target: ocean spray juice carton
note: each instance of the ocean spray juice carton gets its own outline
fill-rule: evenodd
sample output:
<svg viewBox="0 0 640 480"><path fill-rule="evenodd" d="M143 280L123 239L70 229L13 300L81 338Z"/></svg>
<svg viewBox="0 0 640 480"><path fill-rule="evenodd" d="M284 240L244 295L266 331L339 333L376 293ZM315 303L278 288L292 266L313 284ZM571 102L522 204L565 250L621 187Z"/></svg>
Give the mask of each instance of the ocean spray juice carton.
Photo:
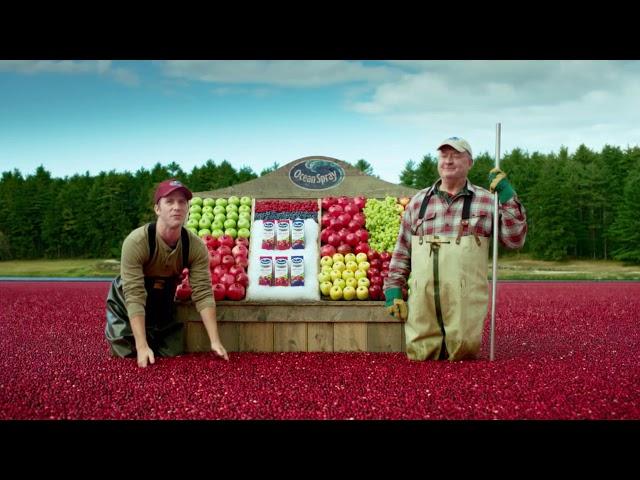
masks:
<svg viewBox="0 0 640 480"><path fill-rule="evenodd" d="M291 229L291 249L305 249L305 238L304 233L305 227L304 220L300 219L296 219L292 222Z"/></svg>
<svg viewBox="0 0 640 480"><path fill-rule="evenodd" d="M271 256L260 256L260 269L258 283L263 286L273 286L273 260Z"/></svg>
<svg viewBox="0 0 640 480"><path fill-rule="evenodd" d="M278 220L276 227L276 248L279 250L287 250L291 248L290 231L290 221L287 219L283 220Z"/></svg>
<svg viewBox="0 0 640 480"><path fill-rule="evenodd" d="M304 286L304 257L301 255L291 256L291 286Z"/></svg>
<svg viewBox="0 0 640 480"><path fill-rule="evenodd" d="M271 250L275 249L276 239L276 223L272 220L263 220L263 230L262 245L262 249Z"/></svg>
<svg viewBox="0 0 640 480"><path fill-rule="evenodd" d="M290 286L289 275L289 262L287 256L276 256L274 264L274 286Z"/></svg>

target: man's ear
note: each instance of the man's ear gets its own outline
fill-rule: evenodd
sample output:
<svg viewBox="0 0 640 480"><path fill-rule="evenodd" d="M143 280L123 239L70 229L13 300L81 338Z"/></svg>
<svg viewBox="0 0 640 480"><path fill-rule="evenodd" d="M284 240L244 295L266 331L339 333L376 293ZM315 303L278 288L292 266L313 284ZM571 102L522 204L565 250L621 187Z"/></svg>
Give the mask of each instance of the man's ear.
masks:
<svg viewBox="0 0 640 480"><path fill-rule="evenodd" d="M157 215L159 215L160 211L159 202L154 205L154 210Z"/></svg>

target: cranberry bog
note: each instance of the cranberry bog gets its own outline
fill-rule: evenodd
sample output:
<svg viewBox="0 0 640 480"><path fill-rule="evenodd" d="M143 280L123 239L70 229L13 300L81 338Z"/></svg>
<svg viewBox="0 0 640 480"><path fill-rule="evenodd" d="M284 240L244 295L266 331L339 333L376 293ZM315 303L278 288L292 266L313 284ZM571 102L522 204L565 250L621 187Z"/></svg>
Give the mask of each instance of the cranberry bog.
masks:
<svg viewBox="0 0 640 480"><path fill-rule="evenodd" d="M8 419L492 419L640 419L640 282L499 282L496 321L496 360L490 363L488 318L479 360L456 362L410 362L403 353L231 353L228 363L210 353L191 353L173 358L157 358L155 364L140 370L133 359L112 358L104 336L105 300L109 286L108 282L0 282L0 418Z"/></svg>

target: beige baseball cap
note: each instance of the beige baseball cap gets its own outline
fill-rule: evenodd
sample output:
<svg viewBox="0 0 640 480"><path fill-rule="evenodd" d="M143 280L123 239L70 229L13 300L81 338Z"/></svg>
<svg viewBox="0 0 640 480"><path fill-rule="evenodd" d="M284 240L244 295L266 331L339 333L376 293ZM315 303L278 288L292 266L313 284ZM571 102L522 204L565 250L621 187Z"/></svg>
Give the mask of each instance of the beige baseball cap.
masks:
<svg viewBox="0 0 640 480"><path fill-rule="evenodd" d="M471 147L469 143L465 139L458 137L449 137L440 143L437 149L438 150L445 145L450 146L455 149L459 152L467 151L471 157L473 156Z"/></svg>

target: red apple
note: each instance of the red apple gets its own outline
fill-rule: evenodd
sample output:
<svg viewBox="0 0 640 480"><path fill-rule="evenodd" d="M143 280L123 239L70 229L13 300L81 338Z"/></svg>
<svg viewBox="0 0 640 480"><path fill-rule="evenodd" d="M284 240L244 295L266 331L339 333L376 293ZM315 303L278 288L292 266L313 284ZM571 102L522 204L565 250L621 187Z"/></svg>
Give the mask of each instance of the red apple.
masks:
<svg viewBox="0 0 640 480"><path fill-rule="evenodd" d="M345 242L352 247L355 247L358 243L358 239L354 233L350 233L346 235Z"/></svg>
<svg viewBox="0 0 640 480"><path fill-rule="evenodd" d="M209 252L209 261L210 269L214 268L221 263L221 257L218 253Z"/></svg>
<svg viewBox="0 0 640 480"><path fill-rule="evenodd" d="M367 242L369 237L367 230L363 229L360 229L356 231L355 234L359 242Z"/></svg>
<svg viewBox="0 0 640 480"><path fill-rule="evenodd" d="M249 278L247 274L243 272L241 272L236 275L235 279L236 283L243 285L245 287L247 287L249 282Z"/></svg>
<svg viewBox="0 0 640 480"><path fill-rule="evenodd" d="M234 283L227 287L227 297L231 300L237 301L243 299L245 295L245 287L238 283Z"/></svg>
<svg viewBox="0 0 640 480"><path fill-rule="evenodd" d="M353 202L351 202L344 207L344 212L352 216L355 214L359 213L360 210L359 209Z"/></svg>
<svg viewBox="0 0 640 480"><path fill-rule="evenodd" d="M391 253L390 253L386 251L380 253L380 257L381 261L390 261L391 257Z"/></svg>
<svg viewBox="0 0 640 480"><path fill-rule="evenodd" d="M221 255L221 257L225 256L226 255L231 255L232 249L231 251L231 247L224 245L226 246L221 246L217 249L217 253Z"/></svg>
<svg viewBox="0 0 640 480"><path fill-rule="evenodd" d="M229 273L225 273L225 274L221 276L220 282L228 288L228 286L235 282L235 277Z"/></svg>
<svg viewBox="0 0 640 480"><path fill-rule="evenodd" d="M219 242L217 238L209 236L210 238L206 240L206 244L208 249L210 250L214 250L218 248L219 246Z"/></svg>
<svg viewBox="0 0 640 480"><path fill-rule="evenodd" d="M330 223L332 217L327 213L324 213L321 218L321 226L324 228L329 227Z"/></svg>
<svg viewBox="0 0 640 480"><path fill-rule="evenodd" d="M337 253L335 246L334 246L330 244L326 244L328 245L323 245L320 250L320 253L321 257L329 256L331 257L336 253Z"/></svg>
<svg viewBox="0 0 640 480"><path fill-rule="evenodd" d="M228 272L228 268L220 264L214 268L212 273L221 277L226 273Z"/></svg>
<svg viewBox="0 0 640 480"><path fill-rule="evenodd" d="M355 214L352 217L352 221L358 223L360 227L364 227L366 222L365 214L360 212Z"/></svg>
<svg viewBox="0 0 640 480"><path fill-rule="evenodd" d="M347 229L351 232L355 233L360 227L360 226L357 222L352 219L349 223L347 227Z"/></svg>
<svg viewBox="0 0 640 480"><path fill-rule="evenodd" d="M233 256L231 255L224 255L222 258L221 263L223 266L229 268L235 264L235 260Z"/></svg>
<svg viewBox="0 0 640 480"><path fill-rule="evenodd" d="M214 274L216 273L211 273L211 284L214 285L218 283L220 283L220 275Z"/></svg>
<svg viewBox="0 0 640 480"><path fill-rule="evenodd" d="M356 255L362 252L368 254L370 248L368 244L366 243L360 243L355 247L354 252Z"/></svg>
<svg viewBox="0 0 640 480"><path fill-rule="evenodd" d="M228 273L234 276L235 278L238 273L244 273L244 268L237 265L234 265L229 268Z"/></svg>
<svg viewBox="0 0 640 480"><path fill-rule="evenodd" d="M367 254L369 262L370 262L374 259L378 259L379 257L379 253L376 251L372 249L367 253Z"/></svg>
<svg viewBox="0 0 640 480"><path fill-rule="evenodd" d="M343 208L350 203L350 202L349 198L345 196L342 196L337 199L337 204Z"/></svg>
<svg viewBox="0 0 640 480"><path fill-rule="evenodd" d="M366 198L361 196L357 196L359 197L355 197L353 200L354 205L360 210L362 210L365 206L366 202Z"/></svg>
<svg viewBox="0 0 640 480"><path fill-rule="evenodd" d="M249 239L244 237L237 237L235 240L235 245L244 245L248 250L249 246Z"/></svg>
<svg viewBox="0 0 640 480"><path fill-rule="evenodd" d="M344 213L340 215L339 214L338 219L339 221L341 226L346 229L348 226L352 218L350 214L346 213Z"/></svg>
<svg viewBox="0 0 640 480"><path fill-rule="evenodd" d="M381 297L382 293L382 289L380 285L376 285L372 284L369 287L369 298L372 300L379 300Z"/></svg>
<svg viewBox="0 0 640 480"><path fill-rule="evenodd" d="M337 249L337 253L339 253L345 255L349 253L352 253L352 248L349 244L345 243L341 243Z"/></svg>
<svg viewBox="0 0 640 480"><path fill-rule="evenodd" d="M384 271L389 269L390 261L383 261L381 264L381 270Z"/></svg>
<svg viewBox="0 0 640 480"><path fill-rule="evenodd" d="M379 258L374 258L369 260L370 266L370 268L380 269L381 267L381 263L382 263Z"/></svg>
<svg viewBox="0 0 640 480"><path fill-rule="evenodd" d="M339 219L336 217L332 217L329 223L329 228L333 230L334 231L338 231L341 227Z"/></svg>
<svg viewBox="0 0 640 480"><path fill-rule="evenodd" d="M233 247L234 243L234 238L228 235L224 234L217 238L220 244L220 245L227 246L230 248Z"/></svg>
<svg viewBox="0 0 640 480"><path fill-rule="evenodd" d="M243 256L248 257L249 253L248 249L245 246L241 245L236 245L232 250L231 252L234 257L236 257L240 255Z"/></svg>
<svg viewBox="0 0 640 480"><path fill-rule="evenodd" d="M226 295L226 287L222 283L218 283L212 286L212 288L215 301L220 301L224 299Z"/></svg>
<svg viewBox="0 0 640 480"><path fill-rule="evenodd" d="M339 205L335 204L337 205L333 205L328 209L328 213L329 213L331 217L336 218L343 213L343 207Z"/></svg>
<svg viewBox="0 0 640 480"><path fill-rule="evenodd" d="M322 208L323 210L327 210L333 205L337 202L336 201L335 197L326 197L322 199Z"/></svg>
<svg viewBox="0 0 640 480"><path fill-rule="evenodd" d="M248 267L248 259L246 256L238 255L235 259L235 264L240 267L241 267L246 270Z"/></svg>
<svg viewBox="0 0 640 480"><path fill-rule="evenodd" d="M335 233L331 233L333 234L330 234L327 240L327 243L335 247L337 247L340 245L341 241L340 235Z"/></svg>
<svg viewBox="0 0 640 480"><path fill-rule="evenodd" d="M321 230L320 238L321 240L321 244L325 245L328 241L328 237L333 233L336 233L330 228L323 228L325 229Z"/></svg>
<svg viewBox="0 0 640 480"><path fill-rule="evenodd" d="M371 285L379 285L381 288L383 284L383 278L379 275L370 278L370 281Z"/></svg>
<svg viewBox="0 0 640 480"><path fill-rule="evenodd" d="M380 272L378 268L375 268L371 266L367 272L367 277L371 280L372 278L380 275Z"/></svg>

